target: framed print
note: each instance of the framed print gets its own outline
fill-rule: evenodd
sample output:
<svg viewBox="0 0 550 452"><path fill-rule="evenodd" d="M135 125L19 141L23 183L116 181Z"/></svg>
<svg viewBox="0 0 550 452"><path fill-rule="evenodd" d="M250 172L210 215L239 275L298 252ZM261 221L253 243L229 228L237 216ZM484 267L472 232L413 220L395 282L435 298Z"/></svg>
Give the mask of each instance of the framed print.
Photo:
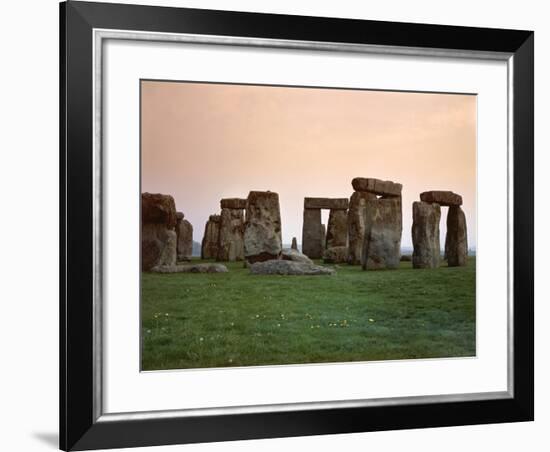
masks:
<svg viewBox="0 0 550 452"><path fill-rule="evenodd" d="M61 117L60 446L64 451L533 420L533 32L68 1L61 4Z"/></svg>

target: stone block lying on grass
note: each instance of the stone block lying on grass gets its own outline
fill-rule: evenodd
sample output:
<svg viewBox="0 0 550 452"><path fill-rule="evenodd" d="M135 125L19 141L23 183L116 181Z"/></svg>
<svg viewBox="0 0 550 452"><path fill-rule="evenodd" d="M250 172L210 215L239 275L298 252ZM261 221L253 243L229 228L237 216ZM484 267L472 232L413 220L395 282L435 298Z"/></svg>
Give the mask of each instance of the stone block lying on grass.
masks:
<svg viewBox="0 0 550 452"><path fill-rule="evenodd" d="M303 275L307 276L314 275L332 275L336 273L334 269L329 268L305 262L298 262L287 260L271 260L252 264L250 268L252 274L275 275Z"/></svg>
<svg viewBox="0 0 550 452"><path fill-rule="evenodd" d="M282 252L281 256L283 260L287 260L291 261L300 262L313 263L313 262L309 257L295 249L283 249Z"/></svg>
<svg viewBox="0 0 550 452"><path fill-rule="evenodd" d="M206 263L204 264L187 264L179 265L161 266L157 266L151 269L152 272L157 273L225 273L229 271L226 266L222 264L212 263Z"/></svg>

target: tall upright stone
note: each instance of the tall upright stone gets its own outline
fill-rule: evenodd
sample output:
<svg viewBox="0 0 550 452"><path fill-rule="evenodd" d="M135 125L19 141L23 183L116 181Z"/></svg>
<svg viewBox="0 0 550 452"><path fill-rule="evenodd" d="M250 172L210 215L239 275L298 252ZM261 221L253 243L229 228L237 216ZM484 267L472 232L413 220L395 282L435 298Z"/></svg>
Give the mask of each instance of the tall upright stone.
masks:
<svg viewBox="0 0 550 452"><path fill-rule="evenodd" d="M367 201L378 199L375 194L367 192L361 192L355 191L350 198L350 200L347 220L348 234L348 264L360 265L363 248L363 243L365 235L367 208Z"/></svg>
<svg viewBox="0 0 550 452"><path fill-rule="evenodd" d="M222 208L220 218L220 222L217 258L220 261L240 261L244 259L244 214L242 209L234 208Z"/></svg>
<svg viewBox="0 0 550 452"><path fill-rule="evenodd" d="M201 246L201 259L216 259L218 254L219 228L220 230L220 215L210 215L209 220L206 222L204 235Z"/></svg>
<svg viewBox="0 0 550 452"><path fill-rule="evenodd" d="M456 205L450 205L447 216L447 231L445 245L445 253L448 265L450 267L467 265L468 246L467 239L467 230L465 214L461 207Z"/></svg>
<svg viewBox="0 0 550 452"><path fill-rule="evenodd" d="M176 225L175 229L177 238L177 242L179 243L180 231L180 227L181 223L184 218L184 214L183 213L178 211L177 213L176 211Z"/></svg>
<svg viewBox="0 0 550 452"><path fill-rule="evenodd" d="M324 249L324 237L321 219L321 209L304 209L303 218L302 245L302 253L306 255L311 259L318 259L322 257Z"/></svg>
<svg viewBox="0 0 550 452"><path fill-rule="evenodd" d="M347 211L342 209L331 209L329 215L326 236L325 248L328 249L336 247L346 247L348 239L347 216Z"/></svg>
<svg viewBox="0 0 550 452"><path fill-rule="evenodd" d="M362 268L365 270L389 268L387 269L394 269L399 266L401 251L402 221L402 203L400 195L399 197L383 198L367 201L367 210L365 232L365 237L363 245L362 262Z"/></svg>
<svg viewBox="0 0 550 452"><path fill-rule="evenodd" d="M292 238L291 249L296 250L298 250L297 240L296 237L294 237Z"/></svg>
<svg viewBox="0 0 550 452"><path fill-rule="evenodd" d="M192 256L193 234L193 228L189 221L185 220L183 212L177 212L176 215L177 221L176 225L177 245L177 260L190 260Z"/></svg>
<svg viewBox="0 0 550 452"><path fill-rule="evenodd" d="M413 214L412 237L414 252L413 250L412 262L413 268L438 268L440 260L440 239L439 226L441 214L440 204L423 202L413 202Z"/></svg>
<svg viewBox="0 0 550 452"><path fill-rule="evenodd" d="M247 200L246 219L244 235L244 249L245 259L250 263L280 258L282 248L282 237L279 198L277 193L266 191L251 191L248 196Z"/></svg>
<svg viewBox="0 0 550 452"><path fill-rule="evenodd" d="M172 196L160 194L142 193L141 198L142 231L141 236L141 266L143 271L148 271L157 266L164 265L176 265L177 243L177 235L175 230L177 219L174 200Z"/></svg>
<svg viewBox="0 0 550 452"><path fill-rule="evenodd" d="M193 249L193 227L189 221L185 219L182 219L179 228L179 232L177 252L177 259L187 261L191 260Z"/></svg>
<svg viewBox="0 0 550 452"><path fill-rule="evenodd" d="M364 237L361 256L362 267L366 270L386 268L393 269L399 266L401 252L402 220L402 185L392 181L384 181L379 179L358 177L352 180L352 186L356 192L368 193L380 197L365 199L365 214Z"/></svg>
<svg viewBox="0 0 550 452"><path fill-rule="evenodd" d="M302 252L312 259L318 259L322 257L326 246L341 246L342 239L344 242L343 246L347 245L347 227L342 230L342 220L346 215L349 204L348 198L320 198L306 197L304 200L304 214L302 244ZM325 232L324 225L321 224L321 209L330 209L332 222L329 217L329 224Z"/></svg>

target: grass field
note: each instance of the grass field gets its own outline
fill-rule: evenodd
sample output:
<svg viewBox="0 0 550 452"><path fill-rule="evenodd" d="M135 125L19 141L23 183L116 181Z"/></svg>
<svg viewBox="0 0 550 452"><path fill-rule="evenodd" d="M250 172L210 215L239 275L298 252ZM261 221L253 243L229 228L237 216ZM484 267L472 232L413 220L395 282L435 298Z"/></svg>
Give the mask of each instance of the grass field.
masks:
<svg viewBox="0 0 550 452"><path fill-rule="evenodd" d="M443 267L432 270L413 270L410 262L402 262L399 270L364 271L358 266L338 265L336 276L272 276L250 275L241 262L227 264L230 273L212 274L142 274L142 370L357 361L397 359L475 356L475 257L469 257L468 267L454 268Z"/></svg>

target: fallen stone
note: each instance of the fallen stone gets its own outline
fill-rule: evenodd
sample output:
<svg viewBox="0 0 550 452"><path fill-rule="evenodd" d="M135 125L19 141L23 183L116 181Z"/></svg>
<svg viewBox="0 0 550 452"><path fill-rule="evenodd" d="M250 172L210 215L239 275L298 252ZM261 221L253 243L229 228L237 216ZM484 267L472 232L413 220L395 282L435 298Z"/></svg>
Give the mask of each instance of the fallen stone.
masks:
<svg viewBox="0 0 550 452"><path fill-rule="evenodd" d="M304 209L303 218L302 243L302 252L310 258L313 259L318 259L322 257L325 242L321 220L321 209Z"/></svg>
<svg viewBox="0 0 550 452"><path fill-rule="evenodd" d="M272 192L250 191L247 201L246 218L244 237L244 249L245 259L251 263L279 258L282 248L281 218L280 214L279 197L277 193Z"/></svg>
<svg viewBox="0 0 550 452"><path fill-rule="evenodd" d="M420 194L421 201L428 203L436 203L442 206L458 206L462 205L462 197L459 195L451 191L428 191Z"/></svg>
<svg viewBox="0 0 550 452"><path fill-rule="evenodd" d="M334 209L347 210L349 203L348 198L304 198L304 209Z"/></svg>
<svg viewBox="0 0 550 452"><path fill-rule="evenodd" d="M366 219L366 209L368 201L377 199L375 194L366 192L359 192L357 191L352 194L350 200L347 220L348 236L348 264L357 265L361 264L361 258L363 250L363 243L365 235Z"/></svg>
<svg viewBox="0 0 550 452"><path fill-rule="evenodd" d="M326 263L335 264L344 263L348 262L348 248L345 246L338 246L336 247L328 248L324 251L323 258L323 262Z"/></svg>
<svg viewBox="0 0 550 452"><path fill-rule="evenodd" d="M445 254L447 261L449 267L462 266L467 265L468 246L467 241L467 231L466 220L464 212L459 206L450 206L448 211L447 220L447 232L445 244Z"/></svg>
<svg viewBox="0 0 550 452"><path fill-rule="evenodd" d="M438 268L440 260L440 241L439 226L441 214L441 209L439 204L422 202L413 202L413 214L412 237L413 245L414 249L412 259L413 268Z"/></svg>
<svg viewBox="0 0 550 452"><path fill-rule="evenodd" d="M210 215L209 219L206 223L205 230L201 246L201 259L213 259L217 258L218 250L219 231L220 223L220 215Z"/></svg>
<svg viewBox="0 0 550 452"><path fill-rule="evenodd" d="M239 209L243 210L246 209L246 204L247 200L246 199L238 198L224 198L226 199L221 199L220 204L221 209Z"/></svg>
<svg viewBox="0 0 550 452"><path fill-rule="evenodd" d="M244 217L243 210L237 209L223 208L220 215L218 247L217 260L222 261L239 261L244 259Z"/></svg>
<svg viewBox="0 0 550 452"><path fill-rule="evenodd" d="M357 177L352 180L352 186L355 191L372 193L384 197L397 197L401 196L402 188L402 184L397 183L390 181L385 181L378 179Z"/></svg>
<svg viewBox="0 0 550 452"><path fill-rule="evenodd" d="M157 273L225 273L229 271L226 266L222 264L216 263L203 263L201 264L194 264L172 265L160 265L155 267L150 271Z"/></svg>
<svg viewBox="0 0 550 452"><path fill-rule="evenodd" d="M292 249L283 249L281 254L281 258L285 260L288 260L298 262L302 262L313 263L313 261L306 255L302 253L297 250L290 248Z"/></svg>
<svg viewBox="0 0 550 452"><path fill-rule="evenodd" d="M296 237L293 237L292 240L291 249L298 250L297 240Z"/></svg>
<svg viewBox="0 0 550 452"><path fill-rule="evenodd" d="M344 246L345 247L347 246L348 238L347 215L347 210L334 210L333 208L330 212L326 232L325 249Z"/></svg>
<svg viewBox="0 0 550 452"><path fill-rule="evenodd" d="M250 267L251 274L262 275L302 275L306 276L319 275L332 275L336 273L334 269L321 266L305 262L298 262L287 260L268 260L268 261L253 263Z"/></svg>
<svg viewBox="0 0 550 452"><path fill-rule="evenodd" d="M393 198L382 198L368 201L367 208L365 235L362 257L362 266L364 270L379 269L385 268L390 269L398 268L400 260L401 248L402 224L402 212L401 197L395 197Z"/></svg>

